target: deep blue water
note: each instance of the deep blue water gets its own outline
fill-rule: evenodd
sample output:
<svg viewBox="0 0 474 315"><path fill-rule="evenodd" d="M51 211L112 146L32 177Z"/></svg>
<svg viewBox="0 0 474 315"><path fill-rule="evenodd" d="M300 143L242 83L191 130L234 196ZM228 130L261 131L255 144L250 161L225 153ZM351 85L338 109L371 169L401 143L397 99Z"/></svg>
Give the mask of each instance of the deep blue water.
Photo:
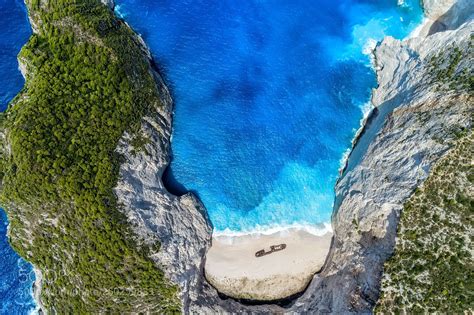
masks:
<svg viewBox="0 0 474 315"><path fill-rule="evenodd" d="M363 115L362 109L370 98L370 91L377 83L368 58L363 51L368 42L381 40L387 34L401 39L410 33L423 18L419 0L408 0L401 4L394 0L302 0L280 1L250 0L246 1L224 0L117 0L116 12L144 37L161 69L172 92L175 103L174 128L172 142L172 164L165 177L167 184L175 190L191 190L199 195L206 207L216 230L246 231L277 226L299 224L318 226L330 220L334 195L333 191L342 157L349 147Z"/></svg>
<svg viewBox="0 0 474 315"><path fill-rule="evenodd" d="M10 101L22 88L24 81L18 69L18 63L16 57L21 48L26 42L31 33L25 6L22 1L16 0L0 0L0 110L4 111ZM4 211L0 208L0 314L27 314L35 309L35 305L32 295L32 286L34 279L34 274L32 270L32 266L21 258L13 250L9 244L6 235L8 222Z"/></svg>
<svg viewBox="0 0 474 315"><path fill-rule="evenodd" d="M10 101L21 89L24 83L23 77L18 69L17 55L22 47L28 39L31 33L29 22L27 16L26 8L23 2L19 0L0 0L0 110L4 111Z"/></svg>

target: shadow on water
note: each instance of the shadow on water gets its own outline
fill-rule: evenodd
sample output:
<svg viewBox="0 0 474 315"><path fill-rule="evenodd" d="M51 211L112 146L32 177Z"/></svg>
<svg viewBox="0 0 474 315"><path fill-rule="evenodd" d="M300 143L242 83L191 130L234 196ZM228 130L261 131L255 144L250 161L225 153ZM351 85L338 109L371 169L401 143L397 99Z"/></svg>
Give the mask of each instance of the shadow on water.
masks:
<svg viewBox="0 0 474 315"><path fill-rule="evenodd" d="M170 149L168 153L171 160L163 173L162 178L161 178L164 186L168 192L176 196L182 196L190 192L194 194L199 197L196 191L189 190L176 179L171 168L171 164L173 157L172 149ZM155 79L159 81L157 81L157 85L163 84L164 86L169 87L171 86L170 81L166 79L166 75L158 65L159 63L154 60L157 58L150 53L149 60L152 69L156 72ZM171 89L167 91L170 95L171 99L175 99ZM144 44L147 49L149 48Z"/></svg>
<svg viewBox="0 0 474 315"><path fill-rule="evenodd" d="M177 181L170 166L168 166L165 170L163 174L162 179L164 185L168 192L169 192L174 195L178 196L182 196L189 192L184 185L183 185Z"/></svg>

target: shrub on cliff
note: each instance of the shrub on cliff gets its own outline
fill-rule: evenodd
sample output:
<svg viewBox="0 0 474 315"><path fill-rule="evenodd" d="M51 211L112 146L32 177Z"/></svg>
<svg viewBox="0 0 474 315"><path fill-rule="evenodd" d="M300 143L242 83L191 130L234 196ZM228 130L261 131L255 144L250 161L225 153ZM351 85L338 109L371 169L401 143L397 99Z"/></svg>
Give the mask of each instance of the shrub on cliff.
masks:
<svg viewBox="0 0 474 315"><path fill-rule="evenodd" d="M380 299L376 308L376 313L428 313L439 312L449 314L471 313L474 309L473 296L474 276L472 254L474 233L472 227L472 218L474 206L474 198L472 188L474 184L474 170L472 166L472 159L474 152L474 134L471 130L467 135L457 141L455 147L437 164L424 184L413 195L406 204L402 212L394 255L385 263Z"/></svg>

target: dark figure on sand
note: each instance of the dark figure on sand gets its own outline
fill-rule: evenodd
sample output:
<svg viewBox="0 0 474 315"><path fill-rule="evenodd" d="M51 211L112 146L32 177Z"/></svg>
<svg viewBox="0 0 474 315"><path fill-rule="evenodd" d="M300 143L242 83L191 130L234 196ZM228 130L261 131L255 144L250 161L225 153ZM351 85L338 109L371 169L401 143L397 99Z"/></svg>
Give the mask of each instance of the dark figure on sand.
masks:
<svg viewBox="0 0 474 315"><path fill-rule="evenodd" d="M286 248L286 244L280 244L278 245L274 245L270 246L270 251L266 251L263 249L256 252L255 255L257 257L261 257L270 254L274 252L283 250Z"/></svg>

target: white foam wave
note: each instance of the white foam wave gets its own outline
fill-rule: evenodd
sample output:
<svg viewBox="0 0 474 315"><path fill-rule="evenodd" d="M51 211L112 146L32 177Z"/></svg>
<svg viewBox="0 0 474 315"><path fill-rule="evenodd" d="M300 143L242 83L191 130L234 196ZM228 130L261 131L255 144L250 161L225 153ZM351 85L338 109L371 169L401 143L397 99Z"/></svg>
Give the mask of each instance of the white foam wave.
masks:
<svg viewBox="0 0 474 315"><path fill-rule="evenodd" d="M422 21L405 39L409 39L418 37L422 37L426 35L422 34L426 27L427 29L430 23L433 21L425 17L423 17Z"/></svg>
<svg viewBox="0 0 474 315"><path fill-rule="evenodd" d="M30 310L28 314L31 315L36 315L40 314L40 308L37 304L34 309Z"/></svg>
<svg viewBox="0 0 474 315"><path fill-rule="evenodd" d="M359 128L355 131L354 136L352 141L352 145L353 147L355 141L364 128L367 118L374 107L371 101L368 101L360 106L362 113L363 114L359 124ZM343 154L340 160L339 172L341 172L345 167L348 159L352 150L352 147L346 150Z"/></svg>
<svg viewBox="0 0 474 315"><path fill-rule="evenodd" d="M351 148L347 148L345 152L342 155L339 164L339 172L342 172L343 168L344 169L347 162L347 160L352 150Z"/></svg>
<svg viewBox="0 0 474 315"><path fill-rule="evenodd" d="M318 236L322 236L328 233L332 233L332 227L330 223L326 222L319 225L314 225L307 223L296 223L285 225L277 225L279 224L260 226L262 225L256 225L254 229L250 230L243 230L241 231L231 230L227 228L224 230L213 230L213 237L231 237L248 236L269 235L277 233L283 233L287 232L291 230L302 230L311 234Z"/></svg>
<svg viewBox="0 0 474 315"><path fill-rule="evenodd" d="M360 106L360 108L363 114L363 116L361 120L361 124L363 124L363 121L367 118L374 106L373 105L371 101L368 101Z"/></svg>
<svg viewBox="0 0 474 315"><path fill-rule="evenodd" d="M114 8L114 11L117 16L123 19L127 16L124 12L121 11L121 7L120 5L116 5Z"/></svg>
<svg viewBox="0 0 474 315"><path fill-rule="evenodd" d="M368 117L374 107L371 101L368 101L360 106L360 108L363 114L359 124L359 128L355 133L355 135L353 139L353 142L357 139L359 135L362 131L366 123Z"/></svg>
<svg viewBox="0 0 474 315"><path fill-rule="evenodd" d="M362 51L364 55L372 56L375 49L378 43L378 41L377 40L373 38L368 38L363 47Z"/></svg>

